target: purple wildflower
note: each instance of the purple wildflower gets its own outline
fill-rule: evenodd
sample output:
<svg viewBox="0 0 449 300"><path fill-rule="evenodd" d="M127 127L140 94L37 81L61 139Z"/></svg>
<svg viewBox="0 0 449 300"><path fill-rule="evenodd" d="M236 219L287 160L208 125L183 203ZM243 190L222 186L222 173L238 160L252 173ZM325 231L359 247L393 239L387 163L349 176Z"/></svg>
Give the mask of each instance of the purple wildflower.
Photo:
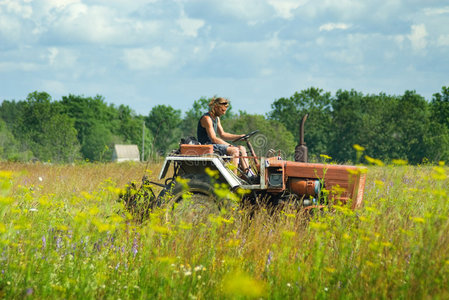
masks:
<svg viewBox="0 0 449 300"><path fill-rule="evenodd" d="M62 239L59 235L56 239L56 248L59 249L62 247Z"/></svg>
<svg viewBox="0 0 449 300"><path fill-rule="evenodd" d="M273 253L270 251L267 258L266 264L266 268L268 268L271 263L273 257Z"/></svg>
<svg viewBox="0 0 449 300"><path fill-rule="evenodd" d="M46 244L47 246L46 241L46 237L44 236L42 236L42 247L43 249L46 248Z"/></svg>
<svg viewBox="0 0 449 300"><path fill-rule="evenodd" d="M134 256L136 256L138 252L138 251L137 247L138 249L137 239L135 238L134 237L132 249Z"/></svg>

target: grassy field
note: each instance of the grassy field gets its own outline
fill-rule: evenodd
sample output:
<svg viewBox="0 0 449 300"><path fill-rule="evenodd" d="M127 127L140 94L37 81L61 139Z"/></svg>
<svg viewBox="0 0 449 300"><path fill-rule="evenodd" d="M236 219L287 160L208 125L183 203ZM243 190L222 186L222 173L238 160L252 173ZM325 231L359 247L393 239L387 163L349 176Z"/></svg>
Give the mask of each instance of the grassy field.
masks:
<svg viewBox="0 0 449 300"><path fill-rule="evenodd" d="M245 210L233 209L220 216L210 216L206 224L192 224L187 220L171 219L163 208L154 210L145 222L138 222L116 201L121 190L131 180L139 181L145 173L155 181L161 165L120 164L48 165L0 163L0 298L125 299L250 299L254 298L275 299L368 299L372 298L403 299L449 299L449 187L446 166L369 166L363 208L355 212L344 207L309 218L288 209L273 215L261 208L250 218Z"/></svg>

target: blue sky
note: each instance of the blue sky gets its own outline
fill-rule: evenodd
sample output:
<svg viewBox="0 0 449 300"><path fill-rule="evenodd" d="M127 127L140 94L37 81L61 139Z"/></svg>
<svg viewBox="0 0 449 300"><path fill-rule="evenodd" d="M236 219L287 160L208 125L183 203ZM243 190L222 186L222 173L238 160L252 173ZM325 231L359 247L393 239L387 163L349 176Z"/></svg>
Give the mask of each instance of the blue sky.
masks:
<svg viewBox="0 0 449 300"><path fill-rule="evenodd" d="M69 93L88 96L103 95L108 103L128 105L139 114L147 114L156 104L167 104L184 111L190 108L194 100L215 95L231 98L234 109L261 114L268 112L274 100L313 86L333 93L339 89L353 89L365 93L403 94L404 90L415 90L429 101L434 93L449 85L449 2L436 0L326 0L318 1L296 0L0 0L0 100L22 100L31 91L47 91L56 100Z"/></svg>

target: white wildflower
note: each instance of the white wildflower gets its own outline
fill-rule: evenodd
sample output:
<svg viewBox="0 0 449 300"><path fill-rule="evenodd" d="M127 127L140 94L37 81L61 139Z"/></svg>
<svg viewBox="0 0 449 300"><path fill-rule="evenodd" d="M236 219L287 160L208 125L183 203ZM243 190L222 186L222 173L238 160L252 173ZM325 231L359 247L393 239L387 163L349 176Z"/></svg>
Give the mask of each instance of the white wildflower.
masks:
<svg viewBox="0 0 449 300"><path fill-rule="evenodd" d="M201 265L197 266L194 268L194 270L195 272L203 270L204 267Z"/></svg>

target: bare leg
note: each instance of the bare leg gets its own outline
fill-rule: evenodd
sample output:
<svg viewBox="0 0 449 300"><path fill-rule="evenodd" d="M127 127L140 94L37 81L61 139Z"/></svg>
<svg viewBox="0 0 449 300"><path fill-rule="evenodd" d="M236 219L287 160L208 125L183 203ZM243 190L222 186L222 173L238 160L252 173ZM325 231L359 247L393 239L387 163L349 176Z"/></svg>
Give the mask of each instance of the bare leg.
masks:
<svg viewBox="0 0 449 300"><path fill-rule="evenodd" d="M249 167L249 165L248 158L243 158L240 160L240 164L243 171L246 171ZM241 154L241 156L246 157L247 155L246 148L243 146L238 146L239 151Z"/></svg>
<svg viewBox="0 0 449 300"><path fill-rule="evenodd" d="M239 148L231 146L227 148L227 154L231 156L232 156L232 162L233 164L236 168L234 169L234 173L237 174L237 170L238 164L239 166Z"/></svg>

